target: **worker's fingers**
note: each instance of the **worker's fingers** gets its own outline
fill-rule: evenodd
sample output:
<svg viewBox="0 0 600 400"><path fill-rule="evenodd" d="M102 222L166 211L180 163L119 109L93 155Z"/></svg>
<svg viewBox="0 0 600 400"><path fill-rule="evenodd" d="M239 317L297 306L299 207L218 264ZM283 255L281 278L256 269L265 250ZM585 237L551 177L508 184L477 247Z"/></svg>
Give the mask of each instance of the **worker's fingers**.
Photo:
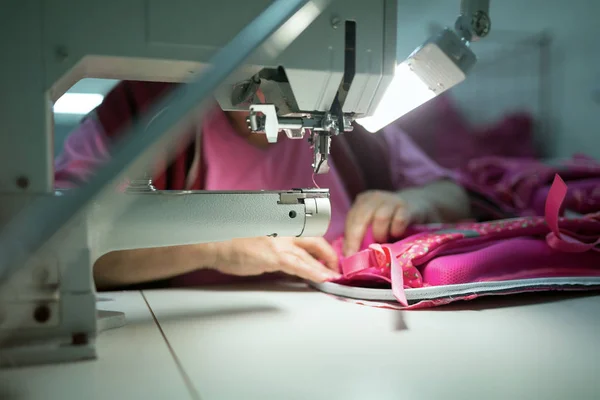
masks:
<svg viewBox="0 0 600 400"><path fill-rule="evenodd" d="M337 279L341 278L341 274L338 272L330 269L325 266L315 258L306 251L298 247L297 252L298 254L305 263L300 265L307 267L307 271L314 271L321 276L316 282Z"/></svg>
<svg viewBox="0 0 600 400"><path fill-rule="evenodd" d="M333 248L324 238L318 237L312 237L308 238L299 238L299 240L295 243L316 259L321 261L328 268L336 272L339 272L339 262L337 254Z"/></svg>
<svg viewBox="0 0 600 400"><path fill-rule="evenodd" d="M404 234L408 226L411 222L409 213L407 207L398 207L396 209L391 222L390 236L395 238L399 237Z"/></svg>
<svg viewBox="0 0 600 400"><path fill-rule="evenodd" d="M313 281L325 281L324 275L312 270L306 267L304 260L298 255L294 253L288 253L281 255L281 265L279 265L280 270L288 274L300 277L300 278Z"/></svg>
<svg viewBox="0 0 600 400"><path fill-rule="evenodd" d="M385 202L385 195L380 192L374 191L372 192L366 192L358 196L347 216L344 237L344 246L343 250L345 256L350 256L358 251L363 240L367 229L372 220L375 210Z"/></svg>
<svg viewBox="0 0 600 400"><path fill-rule="evenodd" d="M366 203L354 206L348 214L346 222L344 240L344 255L349 256L357 252L360 248L361 243L365 235L367 228L371 221L375 210L376 204L371 204Z"/></svg>
<svg viewBox="0 0 600 400"><path fill-rule="evenodd" d="M329 269L315 259L306 251L298 247L297 247L285 255L284 260L284 264L282 269L286 272L314 282L322 282L339 278L341 275Z"/></svg>
<svg viewBox="0 0 600 400"><path fill-rule="evenodd" d="M384 242L388 240L390 232L391 223L398 204L390 203L385 203L379 207L374 213L372 221L372 226L373 238L378 242Z"/></svg>

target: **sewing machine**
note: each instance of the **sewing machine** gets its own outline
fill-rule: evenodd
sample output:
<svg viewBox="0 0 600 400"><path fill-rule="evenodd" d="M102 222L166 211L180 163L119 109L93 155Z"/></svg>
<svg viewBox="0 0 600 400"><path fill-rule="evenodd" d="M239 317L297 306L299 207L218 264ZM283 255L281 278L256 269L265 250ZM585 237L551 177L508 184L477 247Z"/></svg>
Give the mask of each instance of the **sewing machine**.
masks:
<svg viewBox="0 0 600 400"><path fill-rule="evenodd" d="M154 190L145 173L154 152L179 138L184 126L202 116L211 95L224 110L249 110L248 124L253 131L265 133L272 143L282 129L290 139L308 139L314 150L313 168L316 173L326 173L331 137L351 133L353 120L374 131L463 80L476 59L468 44L489 33L488 1L464 1L455 29L443 31L397 66L396 41L396 0L270 0L201 2L192 0L106 0L99 2L72 0L9 0L8 12L2 13L0 42L5 56L0 66L2 94L0 149L0 225L0 365L11 366L91 359L96 358L95 339L98 331L124 324L123 314L98 313L91 271L96 258L113 250L177 245L254 236L323 236L331 218L328 190L304 189L275 192L163 192ZM86 77L157 81L186 82L157 105L131 129L124 142L114 151L113 160L80 189L63 192L53 190L52 104L78 80ZM416 103L399 110L394 102L407 82L395 80L400 72L414 75L425 94L415 97ZM125 193L115 192L115 183L127 176L133 183ZM258 105L255 94L259 88L267 101Z"/></svg>

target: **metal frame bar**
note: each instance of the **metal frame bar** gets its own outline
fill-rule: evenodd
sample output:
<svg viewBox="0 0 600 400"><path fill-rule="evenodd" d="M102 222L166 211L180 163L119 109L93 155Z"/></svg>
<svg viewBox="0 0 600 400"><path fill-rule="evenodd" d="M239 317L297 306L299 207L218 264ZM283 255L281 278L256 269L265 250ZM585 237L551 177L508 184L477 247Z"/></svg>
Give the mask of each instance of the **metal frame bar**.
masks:
<svg viewBox="0 0 600 400"><path fill-rule="evenodd" d="M214 56L209 67L194 81L180 87L160 102L153 110L165 110L148 128L153 113L149 113L131 128L122 144L114 151L112 161L99 170L87 185L74 191L59 201L46 198L39 199L13 218L0 233L0 284L4 283L23 263L74 217L83 211L89 203L100 195L127 170L141 167L155 149L162 144L177 140L184 132L182 121L187 121L198 110L202 115L206 110L207 101L217 87L247 59L254 51L263 45L266 54L274 59L311 23L316 19L330 2L330 0L276 0ZM301 18L295 19L299 14Z"/></svg>

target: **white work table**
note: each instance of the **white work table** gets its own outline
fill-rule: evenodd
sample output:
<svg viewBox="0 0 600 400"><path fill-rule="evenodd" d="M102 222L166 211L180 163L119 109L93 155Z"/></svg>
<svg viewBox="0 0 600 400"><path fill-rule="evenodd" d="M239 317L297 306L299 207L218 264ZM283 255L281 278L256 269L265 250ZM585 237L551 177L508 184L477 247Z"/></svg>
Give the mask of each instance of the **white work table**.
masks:
<svg viewBox="0 0 600 400"><path fill-rule="evenodd" d="M32 399L55 400L160 399L189 399L189 395L173 358L140 292L99 293L99 308L126 312L127 326L103 332L97 338L98 359L94 361L79 362L67 364L22 368L10 370L0 369L0 400L27 400Z"/></svg>
<svg viewBox="0 0 600 400"><path fill-rule="evenodd" d="M522 296L473 302L427 311L400 311L372 308L340 301L302 286L290 287L263 285L254 286L189 290L172 290L100 294L115 301L100 302L102 309L126 311L128 322L126 327L102 333L98 339L99 359L93 362L0 371L0 399L8 387L9 400L34 399L290 399L535 399L600 399L600 296Z"/></svg>

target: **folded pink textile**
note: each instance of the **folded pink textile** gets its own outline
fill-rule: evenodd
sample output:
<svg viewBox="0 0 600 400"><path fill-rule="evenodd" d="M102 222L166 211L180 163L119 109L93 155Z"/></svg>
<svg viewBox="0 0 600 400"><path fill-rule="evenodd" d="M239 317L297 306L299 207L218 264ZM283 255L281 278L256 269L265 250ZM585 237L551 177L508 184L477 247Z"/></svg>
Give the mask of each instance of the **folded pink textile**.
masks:
<svg viewBox="0 0 600 400"><path fill-rule="evenodd" d="M493 157L484 157L472 160L468 164L458 175L459 182L470 192L474 210L490 219L511 216L539 216L544 214L545 202L555 175L559 174L569 187L564 200L564 208L581 214L591 213L600 210L600 162L583 155L577 155L569 159L551 163L519 158Z"/></svg>

